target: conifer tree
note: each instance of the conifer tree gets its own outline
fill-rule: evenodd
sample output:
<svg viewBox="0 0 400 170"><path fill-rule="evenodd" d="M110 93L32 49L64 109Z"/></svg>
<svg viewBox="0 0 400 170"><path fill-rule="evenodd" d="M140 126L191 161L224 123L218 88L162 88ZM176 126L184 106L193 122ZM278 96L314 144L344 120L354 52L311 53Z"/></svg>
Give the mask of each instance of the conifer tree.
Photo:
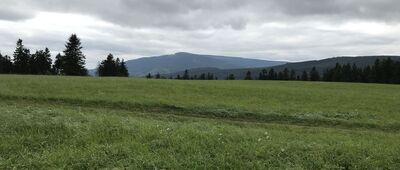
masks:
<svg viewBox="0 0 400 170"><path fill-rule="evenodd" d="M0 74L7 74L12 73L12 69L13 65L11 64L13 64L10 57L6 55L7 56L3 56L0 52Z"/></svg>
<svg viewBox="0 0 400 170"><path fill-rule="evenodd" d="M102 61L98 67L98 71L97 69L98 76L117 76L117 65L112 54L109 54L106 59L107 60Z"/></svg>
<svg viewBox="0 0 400 170"><path fill-rule="evenodd" d="M129 77L129 73L128 69L126 65L126 63L123 59L119 66L119 75L123 77Z"/></svg>
<svg viewBox="0 0 400 170"><path fill-rule="evenodd" d="M31 56L30 53L29 49L26 49L23 44L23 42L20 38L17 42L17 46L15 51L13 55L14 59L14 70L13 72L17 74L29 74L30 72L30 64L29 64Z"/></svg>
<svg viewBox="0 0 400 170"><path fill-rule="evenodd" d="M235 75L233 74L229 74L227 78L227 80L235 80Z"/></svg>
<svg viewBox="0 0 400 170"><path fill-rule="evenodd" d="M185 70L183 76L184 81L185 80L189 80L190 78L189 71L187 70Z"/></svg>
<svg viewBox="0 0 400 170"><path fill-rule="evenodd" d="M253 79L250 71L247 71L246 75L245 80L252 80Z"/></svg>
<svg viewBox="0 0 400 170"><path fill-rule="evenodd" d="M51 67L52 61L50 52L48 48L47 47L44 51L42 50L36 51L36 53L31 57L30 64L31 74L38 74L43 75L50 74L51 72Z"/></svg>
<svg viewBox="0 0 400 170"><path fill-rule="evenodd" d="M88 73L86 68L85 67L85 57L81 50L82 50L82 48L80 40L77 36L76 34L72 34L65 46L66 48L64 51L64 55L65 56L61 57L62 61L61 72L63 75L78 76L86 76Z"/></svg>
<svg viewBox="0 0 400 170"><path fill-rule="evenodd" d="M267 80L268 78L268 73L267 69L262 69L262 70L259 75L259 78L257 79L262 80Z"/></svg>
<svg viewBox="0 0 400 170"><path fill-rule="evenodd" d="M61 71L63 64L63 56L59 53L58 53L55 58L55 61L52 67L52 70L53 74L58 75L62 74L61 73Z"/></svg>
<svg viewBox="0 0 400 170"><path fill-rule="evenodd" d="M287 68L285 68L282 74L282 80L289 80L290 78L290 74L289 76L290 72L289 74L289 69Z"/></svg>
<svg viewBox="0 0 400 170"><path fill-rule="evenodd" d="M317 72L316 67L315 68L314 66L310 72L310 80L313 81L319 81L320 80L320 76L318 70Z"/></svg>
<svg viewBox="0 0 400 170"><path fill-rule="evenodd" d="M207 80L214 80L214 74L208 72L207 75Z"/></svg>
<svg viewBox="0 0 400 170"><path fill-rule="evenodd" d="M150 74L152 73L148 73L146 77L148 79L152 79L154 77ZM171 77L171 79L172 79L172 78Z"/></svg>
<svg viewBox="0 0 400 170"><path fill-rule="evenodd" d="M295 70L292 69L290 73L290 78L288 79L292 80L296 80L296 74Z"/></svg>
<svg viewBox="0 0 400 170"><path fill-rule="evenodd" d="M309 79L307 71L303 71L301 78L301 80L306 81L310 80Z"/></svg>
<svg viewBox="0 0 400 170"><path fill-rule="evenodd" d="M271 80L276 80L277 79L277 75L273 68L272 67L269 71L268 75L268 79Z"/></svg>
<svg viewBox="0 0 400 170"><path fill-rule="evenodd" d="M161 76L160 73L158 73L155 76L156 79L161 79ZM181 78L178 78L181 79ZM180 76L179 76L180 77Z"/></svg>

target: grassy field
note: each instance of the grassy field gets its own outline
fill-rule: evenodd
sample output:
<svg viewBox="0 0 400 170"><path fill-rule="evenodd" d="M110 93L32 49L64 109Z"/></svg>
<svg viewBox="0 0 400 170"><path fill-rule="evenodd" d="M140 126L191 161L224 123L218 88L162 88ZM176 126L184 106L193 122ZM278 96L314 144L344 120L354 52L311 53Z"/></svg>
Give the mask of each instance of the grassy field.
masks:
<svg viewBox="0 0 400 170"><path fill-rule="evenodd" d="M0 169L53 169L57 168L76 169L124 168L131 169L287 169L400 169L400 86L387 85L339 83L260 81L187 81L108 78L57 77L0 75Z"/></svg>

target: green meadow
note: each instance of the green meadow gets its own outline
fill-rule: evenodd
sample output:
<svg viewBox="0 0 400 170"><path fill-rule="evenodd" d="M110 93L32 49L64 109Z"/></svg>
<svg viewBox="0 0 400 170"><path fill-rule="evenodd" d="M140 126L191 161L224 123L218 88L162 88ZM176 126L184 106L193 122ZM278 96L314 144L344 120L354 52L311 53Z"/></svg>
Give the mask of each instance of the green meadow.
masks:
<svg viewBox="0 0 400 170"><path fill-rule="evenodd" d="M199 81L153 80L129 78L108 78L0 75L0 169L170 169L400 169L400 86L394 85L314 82L288 81Z"/></svg>

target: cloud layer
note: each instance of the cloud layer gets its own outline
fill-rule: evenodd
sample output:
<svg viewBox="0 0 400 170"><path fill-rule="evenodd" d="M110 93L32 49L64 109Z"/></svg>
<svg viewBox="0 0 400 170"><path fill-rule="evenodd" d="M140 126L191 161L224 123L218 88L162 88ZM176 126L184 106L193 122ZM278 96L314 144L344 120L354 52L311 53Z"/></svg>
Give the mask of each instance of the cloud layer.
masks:
<svg viewBox="0 0 400 170"><path fill-rule="evenodd" d="M282 0L192 0L188 1L174 0L68 0L1 0L0 5L0 49L5 53L11 54L17 38L23 38L28 46L34 49L48 46L56 53L62 50L64 42L70 33L76 33L82 38L88 60L88 66L93 68L100 59L110 52L128 59L144 56L185 51L201 53L230 55L255 58L287 60L294 61L323 58L333 56L342 55L395 54L399 51L400 25L400 12L397 8L400 2L395 0L310 0L304 1Z"/></svg>

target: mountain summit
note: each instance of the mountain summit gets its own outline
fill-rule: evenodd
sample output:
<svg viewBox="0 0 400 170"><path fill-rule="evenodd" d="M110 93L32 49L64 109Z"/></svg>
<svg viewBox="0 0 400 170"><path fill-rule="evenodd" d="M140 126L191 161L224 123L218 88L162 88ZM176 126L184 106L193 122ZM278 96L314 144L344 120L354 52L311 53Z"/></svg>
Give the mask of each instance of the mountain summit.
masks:
<svg viewBox="0 0 400 170"><path fill-rule="evenodd" d="M211 55L203 55L195 54L184 52L181 52L170 55L167 55L151 57L146 57L133 60L126 61L130 75L135 76L143 76L149 73L155 73L166 74L181 71L186 69L205 68L230 69L248 68L261 67L267 67L280 65L285 64L285 62L275 61L260 60L256 59L251 59L236 57L221 56Z"/></svg>

